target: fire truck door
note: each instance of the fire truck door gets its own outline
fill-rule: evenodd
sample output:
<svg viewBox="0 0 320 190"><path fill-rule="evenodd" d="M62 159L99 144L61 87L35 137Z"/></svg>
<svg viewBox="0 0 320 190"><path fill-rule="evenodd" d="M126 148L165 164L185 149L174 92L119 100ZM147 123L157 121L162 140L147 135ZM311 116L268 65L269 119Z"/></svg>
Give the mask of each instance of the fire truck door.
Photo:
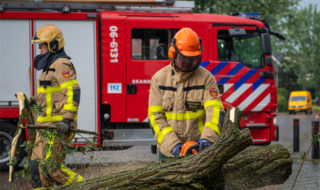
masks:
<svg viewBox="0 0 320 190"><path fill-rule="evenodd" d="M148 122L148 116L147 111L148 105L148 100L151 77L161 68L170 63L167 53L170 42L174 32L174 20L170 17L160 17L138 16L129 16L126 24L127 38L127 51L131 55L127 54L127 83L126 87L127 109L127 122Z"/></svg>
<svg viewBox="0 0 320 190"><path fill-rule="evenodd" d="M265 56L262 50L261 39L261 33L255 29L257 27L247 26L237 26L237 28L233 28L229 26L218 25L213 28L215 38L213 38L217 44L217 49L215 52L216 61L214 61L214 65L207 65L207 66L215 76L218 84L224 86L224 92L221 97L221 99L237 107L242 111L250 111L255 112L266 111L270 109L271 99L271 87L275 80L271 77L267 77L262 74L265 72L269 72L272 76L272 72L267 71L271 69L265 62Z"/></svg>
<svg viewBox="0 0 320 190"><path fill-rule="evenodd" d="M32 95L31 94L31 83L30 79L31 74L30 49L30 24L29 20L9 19L0 20L0 107L7 106L17 106L17 101L14 95L15 94L20 91L24 93L28 96Z"/></svg>
<svg viewBox="0 0 320 190"><path fill-rule="evenodd" d="M97 73L96 62L97 62L95 54L96 52L96 35L95 26L97 23L93 20L35 20L35 31L42 26L46 24L54 24L58 26L62 31L64 35L64 39L66 42L65 50L67 55L71 56L71 61L74 65L76 69L77 75L77 80L81 88L81 95L80 104L78 112L78 128L80 129L92 131L98 131L97 116ZM80 137L76 135L77 141L79 143L85 140ZM36 73L36 77L39 78L42 71ZM39 54L39 50L36 48L36 55ZM81 135L85 137L87 135Z"/></svg>

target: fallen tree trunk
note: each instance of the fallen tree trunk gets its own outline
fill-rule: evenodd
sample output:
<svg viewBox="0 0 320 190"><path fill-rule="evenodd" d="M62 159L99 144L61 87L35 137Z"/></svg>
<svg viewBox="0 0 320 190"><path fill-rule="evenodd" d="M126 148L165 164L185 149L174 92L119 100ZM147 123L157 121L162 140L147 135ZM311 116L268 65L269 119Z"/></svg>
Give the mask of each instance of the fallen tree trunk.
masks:
<svg viewBox="0 0 320 190"><path fill-rule="evenodd" d="M280 184L284 183L288 178L292 171L292 160L290 156L290 152L281 145L279 144L273 144L275 145L265 146L253 149L249 148L241 152L227 162L223 167L222 172L224 176L226 186L230 189L244 190L257 188L262 187L267 185Z"/></svg>
<svg viewBox="0 0 320 190"><path fill-rule="evenodd" d="M163 161L140 169L123 172L88 180L87 181L56 188L59 189L131 189L167 189L171 188L180 189L223 189L225 186L225 178L228 186L233 187L232 178L235 177L228 173L237 170L237 167L243 167L241 164L248 168L243 172L250 172L250 164L246 162L238 162L230 160L227 165L223 169L224 173L222 173L222 167L227 161L238 154L241 158L246 159L246 157L256 156L260 159L267 158L262 154L261 158L255 152L247 151L237 154L249 146L252 142L250 133L248 129L240 130L240 123L241 113L237 110L235 113L234 122L229 121L230 112L228 109L224 122L223 128L221 131L221 136L215 144L202 151L198 154L184 157L168 159ZM290 170L290 171L284 174L292 173L291 172L291 167L285 169ZM289 176L283 176L283 181ZM271 183L262 185L274 184L271 181ZM267 152L271 150L265 149ZM262 149L260 153L264 152ZM237 160L236 156L234 159Z"/></svg>

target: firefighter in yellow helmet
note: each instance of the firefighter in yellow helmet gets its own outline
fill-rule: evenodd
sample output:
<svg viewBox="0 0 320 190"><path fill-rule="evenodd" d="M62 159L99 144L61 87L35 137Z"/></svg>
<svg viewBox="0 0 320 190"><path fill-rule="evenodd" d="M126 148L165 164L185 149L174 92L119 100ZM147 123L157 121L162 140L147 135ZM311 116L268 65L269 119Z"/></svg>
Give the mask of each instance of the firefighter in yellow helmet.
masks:
<svg viewBox="0 0 320 190"><path fill-rule="evenodd" d="M64 166L65 153L63 143L61 139L67 143L71 141L75 135L68 130L77 128L77 113L80 100L80 88L76 78L76 71L70 57L66 55L64 49L65 43L62 31L57 26L48 24L39 28L36 33L32 42L38 44L41 53L35 57L34 62L35 69L43 71L39 79L36 100L37 104L41 106L42 110L40 114L37 118L38 125L49 126L56 126L57 130L47 131L49 130L37 130L35 142L35 147L32 152L30 165L32 182L33 188L42 188L51 187L54 185L62 185L82 181L83 177ZM47 132L49 138L45 138L42 132ZM51 167L47 163L55 163L55 167Z"/></svg>
<svg viewBox="0 0 320 190"><path fill-rule="evenodd" d="M224 116L224 109L219 97L219 93L215 78L209 71L200 66L203 50L201 40L195 32L189 28L182 28L177 32L172 40L168 53L171 60L170 64L160 70L152 77L149 98L149 102L148 113L150 122L154 130L159 149L159 161L169 157L180 156L181 148L184 143L188 141L196 141L199 146L200 151L214 143L220 135L220 130Z"/></svg>

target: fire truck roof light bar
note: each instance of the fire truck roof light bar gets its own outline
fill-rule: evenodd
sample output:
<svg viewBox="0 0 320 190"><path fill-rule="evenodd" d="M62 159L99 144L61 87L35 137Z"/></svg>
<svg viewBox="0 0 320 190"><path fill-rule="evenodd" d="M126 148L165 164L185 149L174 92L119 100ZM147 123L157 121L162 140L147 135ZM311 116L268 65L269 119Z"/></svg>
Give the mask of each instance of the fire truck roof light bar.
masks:
<svg viewBox="0 0 320 190"><path fill-rule="evenodd" d="M249 12L245 13L239 12L235 12L231 13L232 16L236 16L241 17L253 19L260 19L260 13L254 12Z"/></svg>
<svg viewBox="0 0 320 190"><path fill-rule="evenodd" d="M56 3L40 2L42 3L36 2L8 2L0 3L0 12L3 12L5 10L11 10L15 11L29 9L38 11L41 10L45 11L50 10L55 10L60 11L64 13L81 10L82 11L91 11L106 10L129 11L127 10L134 11L161 12L192 12L194 7L194 2L184 1L178 1L169 6L164 4L150 5L152 4L125 4L121 3L115 4L93 3Z"/></svg>
<svg viewBox="0 0 320 190"><path fill-rule="evenodd" d="M173 4L175 0L19 0L19 2L45 2L58 3L56 2L65 3L102 3L121 4L139 4L143 3L156 4ZM2 2L13 2L15 1L9 0L2 0Z"/></svg>
<svg viewBox="0 0 320 190"><path fill-rule="evenodd" d="M164 0L152 0L163 3L142 3L147 1L134 1L129 1L133 3L126 3L127 1L111 1L115 3L95 3L91 1L84 1L80 3L76 3L72 0L68 2L52 2L44 1L38 2L40 1L16 2L0 2L0 12L7 11L16 11L30 9L28 10L41 11L51 11L53 10L61 12L66 13L74 11L93 11L93 12L101 10L112 11L110 10L117 11L133 11L156 12L193 12L194 5L194 1L186 1Z"/></svg>

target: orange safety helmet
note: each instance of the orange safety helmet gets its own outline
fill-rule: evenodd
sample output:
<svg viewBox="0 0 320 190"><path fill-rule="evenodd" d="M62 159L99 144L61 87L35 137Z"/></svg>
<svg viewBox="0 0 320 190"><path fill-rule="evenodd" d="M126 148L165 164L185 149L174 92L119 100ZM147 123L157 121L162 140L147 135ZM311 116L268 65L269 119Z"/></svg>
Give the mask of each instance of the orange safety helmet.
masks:
<svg viewBox="0 0 320 190"><path fill-rule="evenodd" d="M184 143L181 149L180 156L184 156L186 155L188 150L191 151L191 152L187 154L196 154L199 152L194 148L193 148L190 150L189 149L195 145L196 145L198 144L194 141L188 141Z"/></svg>
<svg viewBox="0 0 320 190"><path fill-rule="evenodd" d="M201 40L196 33L190 28L184 27L177 32L172 40L168 53L168 55L170 59L174 59L176 55L176 53L180 52L183 56L190 57L194 57L202 55L203 51L203 48Z"/></svg>

